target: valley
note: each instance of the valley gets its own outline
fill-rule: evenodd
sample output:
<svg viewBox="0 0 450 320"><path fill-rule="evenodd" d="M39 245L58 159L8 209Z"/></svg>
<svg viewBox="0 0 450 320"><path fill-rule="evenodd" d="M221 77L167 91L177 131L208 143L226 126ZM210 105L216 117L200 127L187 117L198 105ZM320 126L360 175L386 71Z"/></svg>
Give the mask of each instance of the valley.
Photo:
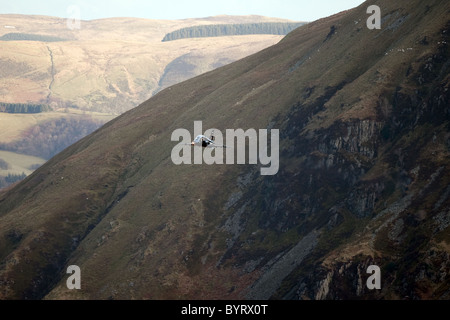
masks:
<svg viewBox="0 0 450 320"><path fill-rule="evenodd" d="M450 102L450 20L450 2L441 0L378 0L383 16L380 30L366 27L368 1L357 7L299 27L273 45L221 67L160 90L152 97L120 115L56 155L18 184L0 192L0 299L19 300L321 300L448 300L450 296ZM273 175L260 175L261 164L175 164L170 155L178 142L171 139L175 131L186 127L190 134L196 121L202 121L203 128L279 131L279 170ZM67 285L67 268L74 265L81 269L81 290L70 290ZM377 287L366 285L373 266L381 276ZM55 41L51 46L56 64L58 57ZM59 37L76 37L69 32ZM127 80L122 87L133 88ZM118 85L116 91L129 92ZM54 89L59 85L55 75Z"/></svg>
<svg viewBox="0 0 450 320"><path fill-rule="evenodd" d="M89 127L88 131L76 127L72 131L90 133L115 117L137 106L161 90L170 86L232 62L270 46L282 39L283 35L247 35L197 39L184 39L168 42L161 42L166 34L179 28L199 25L280 22L285 20L258 16L222 16L206 18L166 21L125 18L115 18L81 22L80 29L68 29L66 19L40 16L0 15L0 103L37 103L49 106L53 111L31 116L27 115L0 113L0 150L8 150L29 156L42 156L47 160L84 136L76 133L74 138L56 144L52 139L30 142L29 132L40 130L37 124L59 124L63 121L88 121L83 127ZM35 149L46 149L50 150L37 155ZM1 170L0 177L10 173Z"/></svg>

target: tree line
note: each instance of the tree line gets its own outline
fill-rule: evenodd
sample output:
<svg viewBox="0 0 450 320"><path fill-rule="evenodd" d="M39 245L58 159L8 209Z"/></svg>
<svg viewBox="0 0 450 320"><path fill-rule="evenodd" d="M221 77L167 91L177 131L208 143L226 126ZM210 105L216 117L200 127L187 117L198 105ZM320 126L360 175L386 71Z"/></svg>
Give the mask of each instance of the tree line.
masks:
<svg viewBox="0 0 450 320"><path fill-rule="evenodd" d="M0 150L9 151L43 158L47 160L49 159L67 147L99 128L106 121L93 119L87 115L80 118L64 118L48 120L33 127L24 132L21 139L13 142L5 143L0 143Z"/></svg>
<svg viewBox="0 0 450 320"><path fill-rule="evenodd" d="M34 41L47 42L51 42L66 41L65 39L53 36L36 34L18 33L8 33L0 37L0 41Z"/></svg>
<svg viewBox="0 0 450 320"><path fill-rule="evenodd" d="M51 107L47 105L41 104L36 104L14 103L1 103L0 101L0 112L9 113L13 113L30 114L46 112L51 111Z"/></svg>
<svg viewBox="0 0 450 320"><path fill-rule="evenodd" d="M297 28L305 24L304 22L294 23L286 23L266 22L264 23L234 24L205 25L201 26L196 26L184 28L166 34L162 41L171 41L186 38L213 37L239 35L262 34L285 35Z"/></svg>
<svg viewBox="0 0 450 320"><path fill-rule="evenodd" d="M22 180L26 178L25 172L21 174L9 174L6 176L0 176L0 189L4 188L12 184Z"/></svg>

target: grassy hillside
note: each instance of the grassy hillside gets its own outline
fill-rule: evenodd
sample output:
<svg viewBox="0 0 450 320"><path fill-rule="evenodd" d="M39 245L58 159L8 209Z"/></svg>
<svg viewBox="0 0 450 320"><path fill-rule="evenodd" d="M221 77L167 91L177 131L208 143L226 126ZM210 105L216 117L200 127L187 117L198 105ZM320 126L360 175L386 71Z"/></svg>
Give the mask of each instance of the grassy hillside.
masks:
<svg viewBox="0 0 450 320"><path fill-rule="evenodd" d="M19 175L24 172L27 175L31 174L36 166L41 166L46 160L38 157L30 156L26 156L19 154L11 152L5 151L0 151L0 159L7 164L6 167L2 167L0 171L0 176L6 176L9 174Z"/></svg>
<svg viewBox="0 0 450 320"><path fill-rule="evenodd" d="M0 162L5 160L9 167L0 171L0 189L6 187L11 184L7 178L8 175L29 175L36 169L46 161L70 145L94 131L110 120L115 117L107 114L84 112L68 109L57 112L29 113L28 114L14 113L6 113L0 112L0 122L1 126L0 139ZM30 159L36 158L39 160L29 164ZM17 177L14 182L22 180ZM21 105L15 109L22 109Z"/></svg>
<svg viewBox="0 0 450 320"><path fill-rule="evenodd" d="M448 299L450 287L449 238L450 219L449 130L449 1L379 1L383 15L382 30L370 30L365 26L367 2L356 8L303 26L286 36L280 43L241 60L166 89L54 157L20 184L0 195L0 298L17 299L318 299ZM261 176L258 165L175 165L171 159L171 134L175 129L185 128L192 132L194 121L202 120L204 129L275 128L280 129L280 170L275 176ZM370 291L365 285L368 265L378 265L382 273L382 289ZM82 290L70 291L66 286L68 265L78 265L82 271Z"/></svg>
<svg viewBox="0 0 450 320"><path fill-rule="evenodd" d="M26 176L31 174L34 170L44 164L46 160L38 157L30 156L25 155L6 151L0 151L0 189L8 186L13 183L23 180Z"/></svg>
<svg viewBox="0 0 450 320"><path fill-rule="evenodd" d="M155 20L124 18L115 18L81 22L80 29L69 30L65 19L39 16L0 15L0 26L9 26L9 28L0 28L0 39L2 46L0 54L0 101L14 103L46 103L55 108L75 106L84 110L107 112L113 114L119 114L134 107L165 87L174 84L166 82L164 87L160 86L160 79L164 76L166 66L176 59L185 55L194 53L206 60L212 60L213 64L203 65L200 59L196 63L201 71L208 71L251 54L278 42L283 36L264 35L240 37L227 37L219 40L187 41L177 44L160 43L165 34L179 28L214 24L239 23L281 22L283 20L254 16L222 16L200 19L174 20ZM49 42L48 39L64 39L65 41ZM185 74L183 81L193 75Z"/></svg>
<svg viewBox="0 0 450 320"><path fill-rule="evenodd" d="M97 127L114 117L136 106L164 88L232 62L278 42L283 37L262 35L258 36L226 37L218 41L198 40L185 40L175 45L161 44L160 40L166 33L180 27L221 23L278 22L283 20L254 16L222 16L200 19L165 21L125 18L106 19L91 21L82 21L81 29L69 30L65 19L40 16L0 15L0 26L9 26L0 30L0 112L6 110L5 106L14 111L31 111L22 105L49 105L56 113L46 115L38 124L29 116L13 117L0 116L0 121L4 124L0 132L0 149L48 158L77 140L61 138L60 132L64 131L92 133L92 122L98 122ZM35 131L45 132L46 138L28 134ZM42 130L43 123L51 127L58 126L55 130ZM97 113L104 113L104 119L97 120ZM76 126L67 130L66 121ZM90 116L71 115L67 113L93 115L93 121ZM73 138L81 138L80 134L73 134ZM87 120L81 124L75 119Z"/></svg>

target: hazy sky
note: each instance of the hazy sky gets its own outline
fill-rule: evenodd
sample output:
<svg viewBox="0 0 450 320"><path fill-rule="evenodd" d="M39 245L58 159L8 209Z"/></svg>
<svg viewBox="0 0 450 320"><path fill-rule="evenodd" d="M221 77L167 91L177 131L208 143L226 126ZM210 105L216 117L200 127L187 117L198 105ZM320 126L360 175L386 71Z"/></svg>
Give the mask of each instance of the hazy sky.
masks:
<svg viewBox="0 0 450 320"><path fill-rule="evenodd" d="M112 17L136 17L152 19L178 19L206 17L223 14L234 15L244 15L253 14L302 21L313 21L357 6L364 2L363 0L228 0L224 1L206 0L115 0L0 0L0 14L11 13L47 15L66 18L70 16L70 8L73 4L79 8L82 20L88 20Z"/></svg>

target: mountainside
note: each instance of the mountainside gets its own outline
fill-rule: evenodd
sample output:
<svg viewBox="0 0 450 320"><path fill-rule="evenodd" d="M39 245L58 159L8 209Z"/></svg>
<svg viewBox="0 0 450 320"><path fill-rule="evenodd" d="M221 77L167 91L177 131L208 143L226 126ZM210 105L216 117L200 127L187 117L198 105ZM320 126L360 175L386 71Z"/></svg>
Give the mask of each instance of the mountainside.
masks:
<svg viewBox="0 0 450 320"><path fill-rule="evenodd" d="M28 114L13 115L0 111L0 150L14 152L16 161L25 162L27 156L36 156L47 159L84 136L113 118L143 102L162 89L234 61L259 51L280 41L283 36L268 35L225 36L213 39L183 39L170 44L161 42L166 33L185 27L195 26L199 27L229 25L238 26L250 23L277 24L288 20L258 16L220 16L204 18L177 20L155 20L131 18L116 18L87 21L80 21L79 28L71 26L75 23L70 19L41 16L8 14L0 16L0 105L21 106L29 110L32 104L50 106L54 112L41 113L38 117ZM4 181L8 175L28 172L29 168L18 171L0 168L0 188L9 184ZM15 165L9 162L9 168Z"/></svg>
<svg viewBox="0 0 450 320"><path fill-rule="evenodd" d="M155 20L131 18L115 18L86 21L80 21L79 27L72 26L73 20L53 17L8 14L0 16L0 41L2 48L0 52L0 102L19 103L42 103L49 104L55 108L76 108L84 110L120 114L143 102L165 87L234 61L261 50L278 42L283 37L278 35L263 35L229 36L213 39L186 39L176 43L163 43L162 40L166 34L183 27L202 26L214 24L279 22L287 20L257 16L221 16L205 18L178 20ZM171 77L172 82L167 82L167 67L175 60L181 61L183 67L177 78ZM192 55L202 57L193 62L184 58Z"/></svg>
<svg viewBox="0 0 450 320"><path fill-rule="evenodd" d="M236 62L163 90L146 102L111 121L97 131L60 153L15 187L0 194L0 299L374 299L450 299L450 186L449 22L450 5L448 1L378 0L298 28L276 45ZM271 176L260 175L260 165L175 165L170 156L176 143L170 139L174 130L181 128L194 132L194 121L202 121L203 129L279 129L279 172ZM367 6L377 4L382 12L381 30L366 28ZM81 290L69 290L66 285L69 265L78 265L81 271ZM370 265L380 266L381 289L370 290L366 285Z"/></svg>

